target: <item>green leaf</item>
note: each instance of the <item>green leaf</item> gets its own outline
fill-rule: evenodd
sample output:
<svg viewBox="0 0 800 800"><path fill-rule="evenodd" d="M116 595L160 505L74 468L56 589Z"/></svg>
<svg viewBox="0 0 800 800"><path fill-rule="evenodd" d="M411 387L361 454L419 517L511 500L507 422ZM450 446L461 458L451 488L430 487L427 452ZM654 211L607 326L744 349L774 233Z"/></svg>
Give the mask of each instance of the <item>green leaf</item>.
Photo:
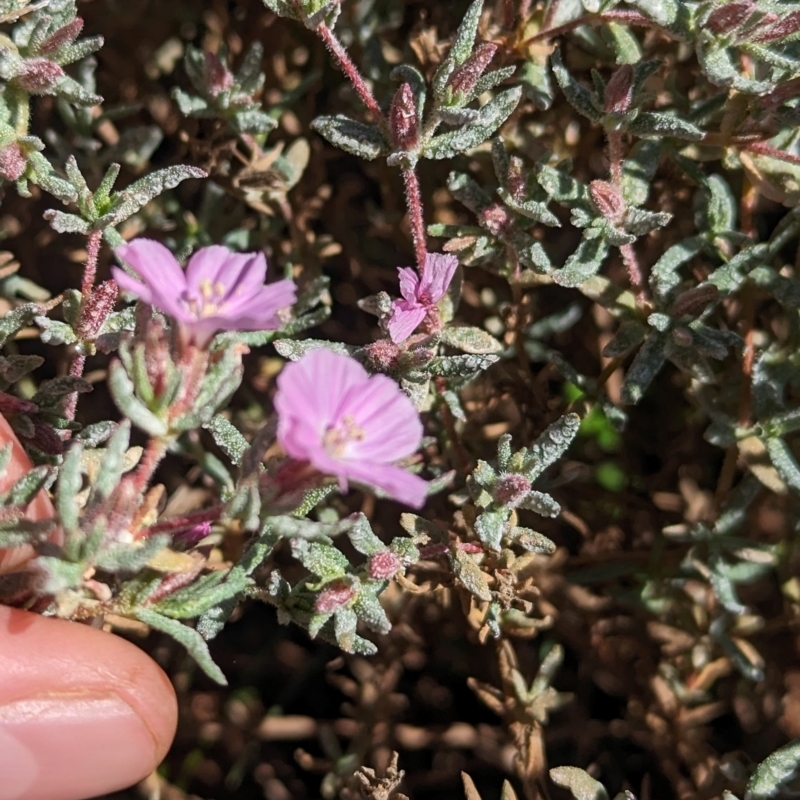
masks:
<svg viewBox="0 0 800 800"><path fill-rule="evenodd" d="M458 130L432 137L424 145L421 155L433 159L447 159L469 150L481 144L492 136L511 114L519 102L522 92L521 87L514 87L498 94L479 110L477 119Z"/></svg>
<svg viewBox="0 0 800 800"><path fill-rule="evenodd" d="M791 450L785 440L779 437L766 439L765 443L770 459L781 477L787 485L795 491L800 493L800 466Z"/></svg>
<svg viewBox="0 0 800 800"><path fill-rule="evenodd" d="M597 101L593 93L579 82L575 81L563 63L559 50L554 50L551 59L551 69L559 85L570 104L578 112L592 121L597 123L601 122L603 115L599 109Z"/></svg>
<svg viewBox="0 0 800 800"><path fill-rule="evenodd" d="M158 417L136 397L133 383L126 373L124 368L120 362L115 361L110 364L109 373L108 388L116 405L125 416L149 435L155 437L161 437L166 435L168 431L167 423Z"/></svg>
<svg viewBox="0 0 800 800"><path fill-rule="evenodd" d="M487 354L498 353L503 350L503 345L488 333L480 328L465 326L454 326L450 325L441 332L441 342L459 349L466 353L473 354Z"/></svg>
<svg viewBox="0 0 800 800"><path fill-rule="evenodd" d="M590 776L587 772L581 769L569 766L564 766L551 769L549 773L554 783L569 790L575 800L608 800L608 795L603 785Z"/></svg>
<svg viewBox="0 0 800 800"><path fill-rule="evenodd" d="M747 785L744 800L766 800L777 797L782 789L790 780L796 776L800 765L800 738L774 752L758 765Z"/></svg>
<svg viewBox="0 0 800 800"><path fill-rule="evenodd" d="M640 112L635 119L627 125L628 132L634 135L642 137L655 137L659 138L668 137L692 141L697 141L702 139L704 135L703 131L692 124L678 117L656 112Z"/></svg>
<svg viewBox="0 0 800 800"><path fill-rule="evenodd" d="M474 0L467 11L458 29L448 56L453 59L457 65L462 64L472 53L483 6L483 0Z"/></svg>
<svg viewBox="0 0 800 800"><path fill-rule="evenodd" d="M153 628L169 635L186 648L188 652L208 677L223 686L227 685L227 680L218 666L213 662L206 642L197 631L175 620L165 617L150 609L144 608L138 608L133 611L133 616L140 621Z"/></svg>
<svg viewBox="0 0 800 800"><path fill-rule="evenodd" d="M452 555L452 567L454 574L464 586L469 591L479 599L488 602L493 598L486 578L471 556L457 548Z"/></svg>
<svg viewBox="0 0 800 800"><path fill-rule="evenodd" d="M231 422L218 413L204 426L212 435L216 443L225 453L231 459L232 463L238 466L241 462L243 456L250 444Z"/></svg>
<svg viewBox="0 0 800 800"><path fill-rule="evenodd" d="M351 119L343 115L323 116L316 119L311 123L311 128L322 136L335 146L351 154L367 160L372 160L382 155L387 155L390 151L389 146L376 126L368 125Z"/></svg>
<svg viewBox="0 0 800 800"><path fill-rule="evenodd" d="M623 403L633 405L639 402L647 389L666 361L666 356L664 351L668 334L654 331L647 339L636 355L625 376L621 393Z"/></svg>
<svg viewBox="0 0 800 800"><path fill-rule="evenodd" d="M553 271L553 277L556 283L565 287L576 287L598 273L609 251L609 244L601 237L583 238L578 247L567 260L563 268Z"/></svg>

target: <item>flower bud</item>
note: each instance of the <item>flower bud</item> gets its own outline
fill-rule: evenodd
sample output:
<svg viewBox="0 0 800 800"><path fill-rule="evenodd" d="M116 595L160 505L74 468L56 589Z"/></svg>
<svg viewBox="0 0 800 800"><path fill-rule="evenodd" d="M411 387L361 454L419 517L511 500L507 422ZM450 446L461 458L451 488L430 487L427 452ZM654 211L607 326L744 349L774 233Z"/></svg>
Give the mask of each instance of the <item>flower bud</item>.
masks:
<svg viewBox="0 0 800 800"><path fill-rule="evenodd" d="M342 581L334 581L327 585L319 594L315 602L315 612L320 613L331 613L344 606L355 596L356 592L354 588L349 584Z"/></svg>
<svg viewBox="0 0 800 800"><path fill-rule="evenodd" d="M515 508L522 503L531 490L531 484L524 475L516 473L509 473L501 476L493 492L493 497L496 502L508 508Z"/></svg>
<svg viewBox="0 0 800 800"><path fill-rule="evenodd" d="M800 31L800 11L793 11L783 18L773 22L766 27L762 25L759 30L751 39L752 42L762 44L774 41L779 41Z"/></svg>
<svg viewBox="0 0 800 800"><path fill-rule="evenodd" d="M674 343L681 347L690 347L694 341L691 330L685 327L677 327L672 332L672 336Z"/></svg>
<svg viewBox="0 0 800 800"><path fill-rule="evenodd" d="M513 225L514 219L510 212L501 205L496 203L482 210L478 215L478 219L480 224L494 235L500 237L509 233Z"/></svg>
<svg viewBox="0 0 800 800"><path fill-rule="evenodd" d="M205 73L206 87L210 94L216 98L220 93L233 87L234 83L234 79L233 75L230 71L223 63L217 54L205 52Z"/></svg>
<svg viewBox="0 0 800 800"><path fill-rule="evenodd" d="M625 202L620 192L617 187L607 181L595 180L589 184L589 192L591 200L599 212L608 220L613 223L618 222L625 211Z"/></svg>
<svg viewBox="0 0 800 800"><path fill-rule="evenodd" d="M4 392L0 391L0 414L4 417L9 417L21 413L32 413L38 411L38 406L32 402L20 399Z"/></svg>
<svg viewBox="0 0 800 800"><path fill-rule="evenodd" d="M91 293L84 303L78 323L75 330L83 340L92 340L96 338L113 308L118 296L118 288L114 279L104 282L95 289Z"/></svg>
<svg viewBox="0 0 800 800"><path fill-rule="evenodd" d="M20 178L26 169L27 164L27 160L26 156L18 142L15 141L8 145L0 151L0 177L9 180L14 181Z"/></svg>
<svg viewBox="0 0 800 800"><path fill-rule="evenodd" d="M413 91L408 83L403 83L396 92L392 100L389 115L389 123L394 147L401 150L412 150L418 142L419 134L419 123Z"/></svg>
<svg viewBox="0 0 800 800"><path fill-rule="evenodd" d="M446 85L452 89L454 95L461 94L468 95L473 89L491 61L497 49L497 45L490 43L481 43L463 63L453 71Z"/></svg>
<svg viewBox="0 0 800 800"><path fill-rule="evenodd" d="M604 97L604 112L608 114L624 114L630 110L633 98L634 78L634 71L631 66L626 64L615 71L605 88Z"/></svg>
<svg viewBox="0 0 800 800"><path fill-rule="evenodd" d="M45 94L53 89L65 75L60 65L46 58L37 58L24 59L14 79L17 86L29 94Z"/></svg>
<svg viewBox="0 0 800 800"><path fill-rule="evenodd" d="M392 578L402 567L402 563L399 557L390 550L387 549L372 556L367 563L367 572L370 578L374 580L384 580Z"/></svg>
<svg viewBox="0 0 800 800"><path fill-rule="evenodd" d="M46 56L56 51L64 45L71 44L76 39L83 29L84 21L81 17L76 17L75 19L58 29L46 39L39 49L39 52Z"/></svg>
<svg viewBox="0 0 800 800"><path fill-rule="evenodd" d="M750 17L754 10L754 4L749 0L741 0L736 2L730 2L713 10L706 21L706 27L716 34L724 34L736 29L738 27Z"/></svg>
<svg viewBox="0 0 800 800"><path fill-rule="evenodd" d="M393 371L397 367L397 363L401 350L396 344L387 339L380 339L369 344L365 348L370 367L374 368L376 371L385 373Z"/></svg>

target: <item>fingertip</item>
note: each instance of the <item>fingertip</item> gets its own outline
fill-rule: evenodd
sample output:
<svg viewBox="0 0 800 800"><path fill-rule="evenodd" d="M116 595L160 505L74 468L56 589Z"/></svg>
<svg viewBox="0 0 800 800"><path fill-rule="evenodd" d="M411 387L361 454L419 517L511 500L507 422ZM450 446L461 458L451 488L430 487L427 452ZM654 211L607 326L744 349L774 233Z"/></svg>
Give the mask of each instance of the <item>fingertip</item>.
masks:
<svg viewBox="0 0 800 800"><path fill-rule="evenodd" d="M116 636L82 625L0 606L0 779L14 773L15 781L0 780L0 800L75 800L122 789L146 777L160 763L170 746L177 726L177 700L170 682L159 666L135 646Z"/></svg>

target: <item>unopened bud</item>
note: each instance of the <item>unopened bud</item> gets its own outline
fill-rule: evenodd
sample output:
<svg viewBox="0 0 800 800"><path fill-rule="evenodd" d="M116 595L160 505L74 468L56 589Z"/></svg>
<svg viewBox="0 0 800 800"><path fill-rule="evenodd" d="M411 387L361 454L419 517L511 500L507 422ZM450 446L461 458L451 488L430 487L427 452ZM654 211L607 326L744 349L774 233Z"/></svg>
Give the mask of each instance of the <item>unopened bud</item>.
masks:
<svg viewBox="0 0 800 800"><path fill-rule="evenodd" d="M355 596L356 592L354 588L348 583L335 581L325 587L318 596L315 602L315 611L318 613L331 613L344 606Z"/></svg>
<svg viewBox="0 0 800 800"><path fill-rule="evenodd" d="M104 282L91 292L84 304L81 313L80 318L76 327L76 331L83 340L93 340L99 333L113 308L118 296L118 288L114 279Z"/></svg>
<svg viewBox="0 0 800 800"><path fill-rule="evenodd" d="M60 455L63 451L63 441L53 428L37 416L32 418L34 430L33 435L25 438L26 444L30 445L46 455L55 456Z"/></svg>
<svg viewBox="0 0 800 800"><path fill-rule="evenodd" d="M372 556L367 563L367 572L370 578L374 580L384 580L392 578L402 567L402 563L399 557L390 550L387 549Z"/></svg>
<svg viewBox="0 0 800 800"><path fill-rule="evenodd" d="M608 114L624 114L630 110L633 98L634 78L634 71L631 66L626 64L615 71L605 88L604 97L604 112Z"/></svg>
<svg viewBox="0 0 800 800"><path fill-rule="evenodd" d="M677 318L687 315L694 317L698 315L712 302L718 298L719 294L719 290L715 284L708 284L695 287L684 292L677 297L670 311L671 316Z"/></svg>
<svg viewBox="0 0 800 800"><path fill-rule="evenodd" d="M481 211L478 215L478 219L480 224L494 235L500 237L509 233L514 223L514 219L510 212L500 204L494 204Z"/></svg>
<svg viewBox="0 0 800 800"><path fill-rule="evenodd" d="M531 485L524 475L516 473L509 473L501 476L493 492L494 501L508 508L516 508L527 496L531 490Z"/></svg>
<svg viewBox="0 0 800 800"><path fill-rule="evenodd" d="M396 92L392 100L389 116L390 128L394 147L401 150L411 150L416 146L419 136L419 123L413 91L408 83L403 83Z"/></svg>
<svg viewBox="0 0 800 800"><path fill-rule="evenodd" d="M38 406L32 402L20 399L4 392L0 391L0 415L7 417L22 413L32 413L38 411Z"/></svg>
<svg viewBox="0 0 800 800"><path fill-rule="evenodd" d="M614 223L619 221L625 211L625 202L618 188L607 181L596 180L589 183L589 192L591 200L599 212L608 220Z"/></svg>
<svg viewBox="0 0 800 800"><path fill-rule="evenodd" d="M719 34L727 33L736 29L751 16L754 10L754 4L749 0L740 0L736 2L730 2L713 10L709 16L706 23L706 27L714 33Z"/></svg>
<svg viewBox="0 0 800 800"><path fill-rule="evenodd" d="M72 43L82 31L84 24L84 20L77 16L75 19L58 29L46 39L39 49L40 54L48 55L56 51L64 45Z"/></svg>
<svg viewBox="0 0 800 800"><path fill-rule="evenodd" d="M766 27L761 26L759 31L751 37L751 41L761 44L774 41L779 41L800 31L800 11L793 11L785 17L774 22Z"/></svg>
<svg viewBox="0 0 800 800"><path fill-rule="evenodd" d="M14 181L21 177L25 170L27 165L27 160L26 156L18 142L14 141L0 151L0 177L9 180Z"/></svg>
<svg viewBox="0 0 800 800"><path fill-rule="evenodd" d="M211 95L215 97L224 91L233 87L234 83L234 78L232 74L217 55L210 52L205 52L205 73L206 87Z"/></svg>
<svg viewBox="0 0 800 800"><path fill-rule="evenodd" d="M451 88L454 94L470 94L485 71L497 50L497 45L490 43L481 43L474 50L467 60L453 71L446 85Z"/></svg>
<svg viewBox="0 0 800 800"><path fill-rule="evenodd" d="M391 372L396 368L401 349L394 343L387 339L381 339L368 344L365 349L370 366L379 372Z"/></svg>
<svg viewBox="0 0 800 800"><path fill-rule="evenodd" d="M23 60L20 69L14 78L15 84L29 94L45 94L54 88L65 75L60 65L46 58L37 57Z"/></svg>

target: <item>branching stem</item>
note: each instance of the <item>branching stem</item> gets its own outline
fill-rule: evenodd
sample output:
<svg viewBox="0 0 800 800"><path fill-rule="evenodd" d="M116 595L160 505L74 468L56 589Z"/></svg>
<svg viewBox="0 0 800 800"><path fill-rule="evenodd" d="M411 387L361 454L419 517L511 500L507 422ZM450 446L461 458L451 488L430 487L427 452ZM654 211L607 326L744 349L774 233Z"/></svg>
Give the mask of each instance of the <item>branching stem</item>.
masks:
<svg viewBox="0 0 800 800"><path fill-rule="evenodd" d="M412 237L418 269L421 274L424 270L427 250L423 210L419 180L415 168L402 169L402 173Z"/></svg>

